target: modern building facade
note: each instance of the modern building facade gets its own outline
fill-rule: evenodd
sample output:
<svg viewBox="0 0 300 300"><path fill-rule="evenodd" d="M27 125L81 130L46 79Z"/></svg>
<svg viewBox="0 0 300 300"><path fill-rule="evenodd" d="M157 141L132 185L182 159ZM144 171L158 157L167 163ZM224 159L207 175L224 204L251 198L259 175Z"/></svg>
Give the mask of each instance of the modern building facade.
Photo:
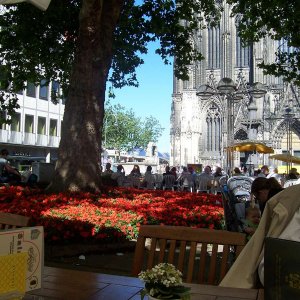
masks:
<svg viewBox="0 0 300 300"><path fill-rule="evenodd" d="M261 61L270 62L275 61L275 51L284 50L287 44L283 41L273 41L266 38L248 47L243 47L237 31L238 18L230 18L230 7L223 1L224 9L219 27L209 28L194 34L194 45L205 55L205 60L189 65L189 80L185 81L179 80L174 77L171 114L171 128L170 132L171 148L170 165L180 166L189 164L218 165L225 167L226 163L226 147L231 143L243 140L259 140L274 148L276 153L283 153L289 151L296 155L300 154L299 138L300 134L299 111L299 89L293 85L285 83L281 78L265 75L258 65ZM245 164L261 165L268 162L266 155L256 155L256 153L234 153L234 166ZM218 84L222 78L230 78L239 89L228 97L219 93ZM257 97L252 97L250 85L257 82L262 83L266 93ZM203 85L209 88L210 93L203 93ZM229 128L231 123L233 128Z"/></svg>
<svg viewBox="0 0 300 300"><path fill-rule="evenodd" d="M21 169L34 161L49 162L53 162L57 157L57 152L61 135L61 125L63 120L64 106L64 100L58 98L54 100L52 96L59 93L59 86L56 82L52 82L48 85L42 80L40 85L36 86L29 82L26 89L18 93L18 101L19 107L11 120L11 124L2 124L0 131L0 145L1 149L5 148L9 151L11 162Z"/></svg>

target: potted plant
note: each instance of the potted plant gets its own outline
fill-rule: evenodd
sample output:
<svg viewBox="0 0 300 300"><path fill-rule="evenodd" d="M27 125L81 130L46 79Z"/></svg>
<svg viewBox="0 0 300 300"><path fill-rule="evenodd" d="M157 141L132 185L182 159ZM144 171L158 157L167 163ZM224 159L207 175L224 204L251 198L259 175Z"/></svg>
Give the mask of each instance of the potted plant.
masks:
<svg viewBox="0 0 300 300"><path fill-rule="evenodd" d="M161 263L153 267L151 270L142 271L138 276L141 280L145 282L145 288L141 292L141 299L143 300L146 294L150 299L171 299L190 300L190 288L186 287L182 285L182 273L176 269L174 265L167 263Z"/></svg>

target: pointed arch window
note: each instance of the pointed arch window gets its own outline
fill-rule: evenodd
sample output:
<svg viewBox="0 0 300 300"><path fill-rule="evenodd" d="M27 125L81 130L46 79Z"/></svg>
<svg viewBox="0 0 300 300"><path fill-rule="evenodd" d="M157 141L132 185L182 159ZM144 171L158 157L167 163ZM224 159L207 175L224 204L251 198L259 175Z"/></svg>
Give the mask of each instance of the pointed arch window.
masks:
<svg viewBox="0 0 300 300"><path fill-rule="evenodd" d="M277 41L277 50L280 52L289 54L294 52L294 47L290 47L288 44L288 41L286 39L282 38L282 39Z"/></svg>
<svg viewBox="0 0 300 300"><path fill-rule="evenodd" d="M208 109L206 121L207 133L207 146L206 144L207 151L211 151L213 152L220 151L221 149L221 132L222 128L221 121L221 114L219 109L213 102L209 107Z"/></svg>
<svg viewBox="0 0 300 300"><path fill-rule="evenodd" d="M250 47L248 46L243 45L241 37L239 35L239 25L241 21L241 15L237 15L235 20L236 32L236 67L242 68L251 66L250 65Z"/></svg>
<svg viewBox="0 0 300 300"><path fill-rule="evenodd" d="M248 135L246 131L242 129L239 129L234 136L234 139L237 140L244 140L248 139Z"/></svg>
<svg viewBox="0 0 300 300"><path fill-rule="evenodd" d="M249 67L249 63L250 51L249 46L243 46L241 39L237 34L236 39L236 67L242 68L245 67Z"/></svg>
<svg viewBox="0 0 300 300"><path fill-rule="evenodd" d="M216 69L220 68L221 56L221 52L220 45L221 47L220 36L220 28L221 27L217 26L216 27L212 27L208 28L208 67L211 69Z"/></svg>

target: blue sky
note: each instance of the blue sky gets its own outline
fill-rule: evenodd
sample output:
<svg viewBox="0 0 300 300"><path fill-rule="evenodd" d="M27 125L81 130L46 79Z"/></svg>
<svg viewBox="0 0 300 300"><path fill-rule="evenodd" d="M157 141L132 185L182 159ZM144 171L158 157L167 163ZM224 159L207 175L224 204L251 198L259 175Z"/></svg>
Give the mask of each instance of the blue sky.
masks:
<svg viewBox="0 0 300 300"><path fill-rule="evenodd" d="M115 104L119 103L127 109L132 109L135 113L137 117L141 117L143 119L148 116L152 116L159 120L160 123L164 130L157 144L159 152L170 152L170 137L169 139L170 125L171 100L173 85L173 69L172 65L165 65L162 61L159 55L154 53L157 44L152 43L149 46L148 54L142 56L145 63L137 69L137 77L140 84L138 88L132 87L125 87L121 89L114 89L114 91L116 98L110 100L111 104Z"/></svg>

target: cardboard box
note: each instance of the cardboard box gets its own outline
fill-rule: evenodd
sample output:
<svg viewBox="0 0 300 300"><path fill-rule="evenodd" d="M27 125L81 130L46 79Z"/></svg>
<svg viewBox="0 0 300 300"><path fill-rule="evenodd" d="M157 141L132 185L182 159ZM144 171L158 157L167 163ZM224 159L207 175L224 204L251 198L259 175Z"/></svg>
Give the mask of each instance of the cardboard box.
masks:
<svg viewBox="0 0 300 300"><path fill-rule="evenodd" d="M0 231L0 256L14 255L22 253L27 253L26 266L26 272L25 292L41 288L42 271L44 264L44 232L42 226L35 227L22 227L22 228ZM22 268L21 264L18 269L18 265L17 259L14 264L13 271L17 272L19 268ZM4 272L5 264L0 264L0 272ZM8 275L10 276L14 276L12 272L11 268ZM5 257L1 258L5 261Z"/></svg>

